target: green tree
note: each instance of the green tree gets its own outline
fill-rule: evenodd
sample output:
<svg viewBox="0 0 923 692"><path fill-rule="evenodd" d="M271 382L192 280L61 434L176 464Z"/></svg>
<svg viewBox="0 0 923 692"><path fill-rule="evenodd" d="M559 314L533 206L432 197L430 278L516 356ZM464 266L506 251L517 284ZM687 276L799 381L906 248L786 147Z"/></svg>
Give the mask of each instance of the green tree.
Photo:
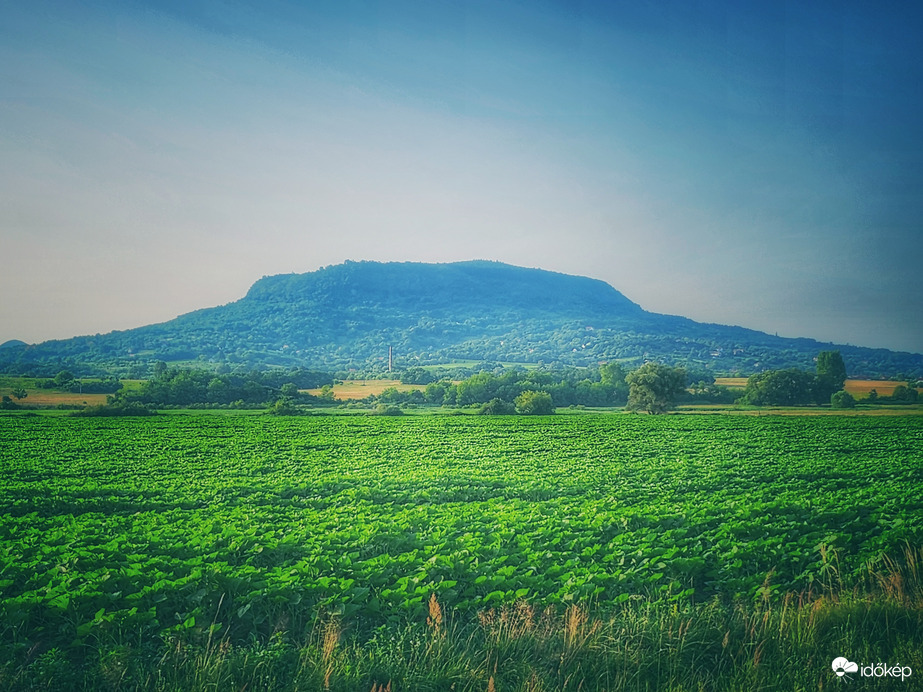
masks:
<svg viewBox="0 0 923 692"><path fill-rule="evenodd" d="M902 384L895 387L890 398L893 403L910 404L916 403L918 399L918 392L914 389L910 388Z"/></svg>
<svg viewBox="0 0 923 692"><path fill-rule="evenodd" d="M319 396L320 399L327 402L335 402L335 394L332 385L326 384L321 387L321 390Z"/></svg>
<svg viewBox="0 0 923 692"><path fill-rule="evenodd" d="M427 385L424 392L425 401L429 404L440 406L444 404L447 388L446 382L435 382Z"/></svg>
<svg viewBox="0 0 923 692"><path fill-rule="evenodd" d="M607 404L618 403L622 403L626 401L629 393L629 386L626 381L626 372L619 363L607 363L600 366L599 370L601 382L609 391Z"/></svg>
<svg viewBox="0 0 923 692"><path fill-rule="evenodd" d="M554 407L551 395L546 392L528 390L521 393L515 400L515 408L518 413L525 415L549 415L554 413Z"/></svg>
<svg viewBox="0 0 923 692"><path fill-rule="evenodd" d="M820 351L817 357L815 390L817 403L827 402L834 393L843 390L847 375L844 361L839 351Z"/></svg>
<svg viewBox="0 0 923 692"><path fill-rule="evenodd" d="M412 367L404 371L400 376L400 382L403 384L416 384L425 385L434 381L434 376L422 367Z"/></svg>
<svg viewBox="0 0 923 692"><path fill-rule="evenodd" d="M25 388L21 386L17 386L12 389L11 393L17 400L21 400L27 397L27 392Z"/></svg>
<svg viewBox="0 0 923 692"><path fill-rule="evenodd" d="M604 384L618 386L624 386L626 373L619 363L606 363L599 366L600 379Z"/></svg>
<svg viewBox="0 0 923 692"><path fill-rule="evenodd" d="M781 370L769 371L750 376L744 395L740 401L745 404L760 406L768 405L783 406L802 406L814 403L816 399L815 385L816 377L807 372L793 368Z"/></svg>
<svg viewBox="0 0 923 692"><path fill-rule="evenodd" d="M70 371L66 370L60 370L56 375L53 381L55 386L61 388L66 387L72 383L74 379L74 375Z"/></svg>
<svg viewBox="0 0 923 692"><path fill-rule="evenodd" d="M830 401L832 408L845 409L850 408L854 408L856 404L855 398L849 393L844 390L840 390L832 394Z"/></svg>
<svg viewBox="0 0 923 692"><path fill-rule="evenodd" d="M481 372L468 378L456 385L456 403L461 406L489 401L495 388L495 384L493 376L489 373L485 372Z"/></svg>
<svg viewBox="0 0 923 692"><path fill-rule="evenodd" d="M516 413L516 407L511 403L498 398L495 398L490 401L482 405L478 412L479 415L511 415Z"/></svg>
<svg viewBox="0 0 923 692"><path fill-rule="evenodd" d="M674 407L676 397L684 391L686 383L686 371L682 368L675 368L654 362L649 362L628 374L625 379L629 386L629 391L627 408L633 411L644 410L651 414L661 414Z"/></svg>
<svg viewBox="0 0 923 692"><path fill-rule="evenodd" d="M268 412L273 415L284 416L288 416L299 415L301 412L294 403L292 399L288 397L280 397L269 407Z"/></svg>
<svg viewBox="0 0 923 692"><path fill-rule="evenodd" d="M207 386L206 395L209 402L222 404L231 402L231 389L228 383L224 378L216 377L211 380Z"/></svg>

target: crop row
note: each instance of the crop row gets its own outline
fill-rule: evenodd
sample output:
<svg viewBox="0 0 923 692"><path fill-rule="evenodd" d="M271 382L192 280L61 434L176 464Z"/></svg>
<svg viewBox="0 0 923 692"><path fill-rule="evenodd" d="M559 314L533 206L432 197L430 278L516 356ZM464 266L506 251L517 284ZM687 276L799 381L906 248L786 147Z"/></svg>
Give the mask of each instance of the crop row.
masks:
<svg viewBox="0 0 923 692"><path fill-rule="evenodd" d="M865 418L576 416L544 419L417 417L398 419L309 418L287 419L176 416L147 419L4 418L0 430L0 605L7 643L25 647L38 640L79 643L109 628L128 628L149 633L224 625L240 635L307 623L319 609L347 614L370 625L420 616L432 592L447 606L464 611L523 598L540 604L589 599L606 605L640 593L668 598L760 597L778 590L814 589L859 569L869 559L923 539L923 424L915 418Z"/></svg>

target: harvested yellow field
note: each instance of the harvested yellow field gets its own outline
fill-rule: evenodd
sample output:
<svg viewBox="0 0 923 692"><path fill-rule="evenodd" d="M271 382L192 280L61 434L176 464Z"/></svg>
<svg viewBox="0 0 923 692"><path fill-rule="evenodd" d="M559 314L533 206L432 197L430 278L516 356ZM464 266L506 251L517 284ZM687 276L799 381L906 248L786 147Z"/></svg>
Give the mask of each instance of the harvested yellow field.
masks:
<svg viewBox="0 0 923 692"><path fill-rule="evenodd" d="M870 391L874 389L879 396L890 396L898 385L907 385L907 382L895 381L867 380L846 380L845 390L858 399L867 397Z"/></svg>
<svg viewBox="0 0 923 692"><path fill-rule="evenodd" d="M715 383L718 385L734 389L738 388L742 390L746 388L748 378L744 377L719 377L715 379Z"/></svg>
<svg viewBox="0 0 923 692"><path fill-rule="evenodd" d="M36 389L30 389L27 393L27 397L21 400L12 399L15 402L27 406L31 405L36 406L79 405L102 405L106 403L107 394L86 394ZM12 389L0 389L0 395L7 395L12 397Z"/></svg>
<svg viewBox="0 0 923 692"><path fill-rule="evenodd" d="M354 400L363 399L371 395L377 395L390 388L394 388L400 391L425 390L425 385L402 384L399 380L350 380L333 386L333 393L336 400ZM316 396L321 394L321 389L311 389L306 392Z"/></svg>

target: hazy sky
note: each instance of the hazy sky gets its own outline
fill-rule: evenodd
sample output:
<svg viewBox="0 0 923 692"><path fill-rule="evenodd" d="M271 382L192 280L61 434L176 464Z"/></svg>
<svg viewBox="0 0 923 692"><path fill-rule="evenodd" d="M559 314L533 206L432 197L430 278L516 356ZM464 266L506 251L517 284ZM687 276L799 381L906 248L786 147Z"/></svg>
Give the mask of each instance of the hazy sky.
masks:
<svg viewBox="0 0 923 692"><path fill-rule="evenodd" d="M237 299L262 275L309 271L349 259L437 261L489 259L600 278L646 309L791 336L923 352L923 2L643 2L305 2L271 1L59 2L0 0L0 339L42 340L139 326Z"/></svg>

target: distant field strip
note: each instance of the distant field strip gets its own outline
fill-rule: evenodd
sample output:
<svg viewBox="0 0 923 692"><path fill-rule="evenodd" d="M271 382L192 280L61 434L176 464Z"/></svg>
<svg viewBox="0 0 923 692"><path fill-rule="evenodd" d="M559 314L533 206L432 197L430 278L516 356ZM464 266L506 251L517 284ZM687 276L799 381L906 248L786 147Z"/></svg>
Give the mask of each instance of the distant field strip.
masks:
<svg viewBox="0 0 923 692"><path fill-rule="evenodd" d="M399 380L348 380L333 386L333 393L335 398L341 400L354 400L363 399L371 395L378 395L387 389L394 388L400 391L425 390L425 385L402 384ZM320 395L320 388L308 390L308 394Z"/></svg>
<svg viewBox="0 0 923 692"><path fill-rule="evenodd" d="M25 399L19 400L13 399L24 406L38 406L77 405L101 405L107 402L107 394L86 394L38 389L30 389ZM5 395L11 396L12 389L0 389L0 396Z"/></svg>
<svg viewBox="0 0 923 692"><path fill-rule="evenodd" d="M540 605L591 599L602 607L641 593L695 599L822 588L835 575L858 574L867 560L923 542L923 419L862 417L623 416L531 418L407 417L402 419L170 416L148 419L3 418L0 432L0 618L18 638L40 637L50 645L92 635L95 627L124 627L151 635L216 620L237 637L271 633L281 618L304 625L320 610L356 617L369 626L425 616L427 599L435 592L443 606L466 612L523 598Z"/></svg>
<svg viewBox="0 0 923 692"><path fill-rule="evenodd" d="M715 384L732 388L738 388L742 389L746 387L748 378L746 377L715 377Z"/></svg>
<svg viewBox="0 0 923 692"><path fill-rule="evenodd" d="M852 394L858 399L867 397L870 392L874 390L881 396L890 396L898 386L907 384L906 382L898 381L864 380L847 380L845 390Z"/></svg>

